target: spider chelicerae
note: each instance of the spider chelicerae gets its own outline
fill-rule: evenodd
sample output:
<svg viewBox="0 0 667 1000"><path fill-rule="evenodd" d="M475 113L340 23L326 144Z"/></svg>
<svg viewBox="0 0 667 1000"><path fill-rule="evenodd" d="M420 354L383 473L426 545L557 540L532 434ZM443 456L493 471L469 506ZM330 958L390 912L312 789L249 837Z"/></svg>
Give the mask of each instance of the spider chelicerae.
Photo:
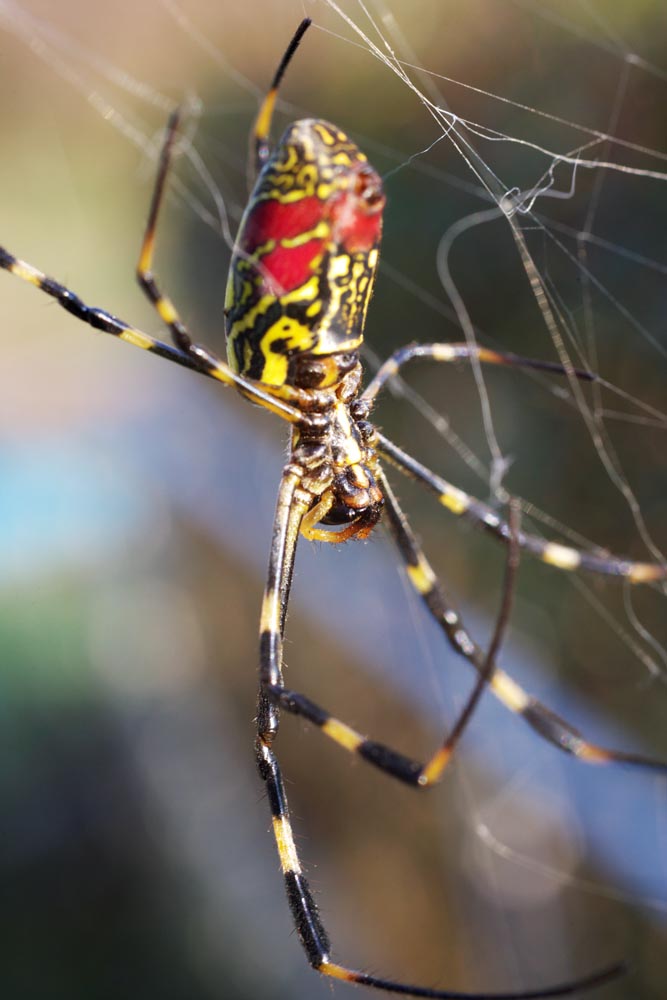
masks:
<svg viewBox="0 0 667 1000"><path fill-rule="evenodd" d="M338 127L319 119L294 122L273 150L269 141L274 106L281 79L310 21L301 22L279 65L254 127L252 160L257 179L237 236L228 280L225 309L228 362L193 341L169 298L160 289L152 271L156 228L180 122L179 111L172 113L167 128L137 270L139 283L172 335L172 344L163 343L82 300L67 288L0 247L0 266L54 298L66 310L93 327L228 385L291 424L290 454L280 481L261 620L256 755L270 804L274 834L295 926L311 966L323 975L385 991L426 998L539 998L584 992L619 973L618 964L577 980L523 992L467 993L412 985L354 970L332 959L329 940L305 878L293 834L283 782L274 746L282 711L303 717L335 743L398 780L423 790L440 779L485 688L554 746L589 763L617 762L667 771L667 765L642 756L596 746L525 691L496 665L508 618L519 551L523 550L562 570L583 569L642 584L667 578L667 566L598 555L542 540L521 530L514 503L506 517L445 481L386 438L369 419L374 402L386 383L414 358L526 367L591 381L594 374L461 343L411 344L393 353L363 390L359 354L377 266L385 200L381 179L358 148ZM285 688L282 670L282 646L298 536L331 544L367 537L381 519L388 526L410 581L451 647L474 667L478 679L454 726L430 759L422 763L361 734L299 692ZM446 596L386 478L387 463L424 487L448 510L471 519L508 546L507 572L494 635L486 651L476 643Z"/></svg>

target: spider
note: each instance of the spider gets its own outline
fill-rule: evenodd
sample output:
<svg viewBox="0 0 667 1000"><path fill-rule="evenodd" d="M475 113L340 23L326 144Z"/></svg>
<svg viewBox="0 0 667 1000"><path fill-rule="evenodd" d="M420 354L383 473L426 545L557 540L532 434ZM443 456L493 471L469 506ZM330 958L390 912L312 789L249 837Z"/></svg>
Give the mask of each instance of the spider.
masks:
<svg viewBox="0 0 667 1000"><path fill-rule="evenodd" d="M221 382L291 424L290 454L280 480L266 583L261 610L256 756L270 805L273 830L295 927L311 967L326 977L413 997L524 1000L584 992L621 972L617 964L577 980L523 992L469 993L409 984L359 971L332 960L330 943L303 871L294 838L283 781L274 748L282 710L304 718L335 743L397 780L423 790L439 781L485 687L555 747L589 763L617 762L667 771L667 765L640 755L608 749L586 741L576 729L522 689L495 664L509 613L519 549L555 567L569 571L581 569L620 577L633 584L667 579L667 565L637 562L590 553L540 539L521 530L512 504L506 520L491 508L442 479L387 439L369 420L373 404L388 380L415 358L447 363L463 360L536 369L592 381L593 373L459 343L411 344L395 352L362 391L359 354L378 261L385 198L380 177L354 142L337 127L317 118L293 123L272 151L269 141L278 86L311 20L306 18L298 27L279 64L253 128L251 155L257 177L234 247L225 301L227 363L192 340L173 303L160 289L152 270L157 223L180 123L180 111L174 110L168 122L137 269L138 282L171 334L172 345L156 340L102 309L88 305L69 289L0 247L0 266L54 298L64 309L92 327ZM299 692L285 688L282 671L282 646L298 537L334 544L367 537L382 518L386 523L412 585L451 646L477 673L476 684L454 727L428 761L420 762L362 735ZM386 478L385 462L420 483L454 514L464 515L507 545L508 559L502 601L492 642L486 652L476 643L445 594Z"/></svg>

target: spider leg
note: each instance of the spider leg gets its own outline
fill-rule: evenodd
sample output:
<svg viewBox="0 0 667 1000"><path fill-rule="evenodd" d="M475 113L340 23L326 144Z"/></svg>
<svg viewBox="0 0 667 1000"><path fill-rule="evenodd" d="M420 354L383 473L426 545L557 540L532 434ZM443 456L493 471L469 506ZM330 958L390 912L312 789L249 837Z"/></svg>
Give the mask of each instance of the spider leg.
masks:
<svg viewBox="0 0 667 1000"><path fill-rule="evenodd" d="M452 648L471 663L478 674L477 682L450 733L442 745L428 761L422 763L362 734L302 693L284 687L282 680L267 680L266 693L270 700L291 714L303 717L321 730L323 734L347 751L355 754L397 780L418 788L428 787L439 781L486 687L509 709L520 716L543 738L558 748L588 763L614 762L667 771L667 763L642 755L605 748L587 741L577 729L529 694L495 664L496 657L507 623L522 535L512 516L507 526L509 549L503 599L491 645L487 655L472 638L428 562L384 474L379 471L378 476L384 494L387 523L405 565L410 582L444 632Z"/></svg>
<svg viewBox="0 0 667 1000"><path fill-rule="evenodd" d="M309 18L304 18L300 23L287 48L275 73L270 87L263 100L251 134L248 156L248 167L247 171L249 187L251 187L254 179L270 156L270 131L278 90L286 70L294 55L303 36L313 21Z"/></svg>
<svg viewBox="0 0 667 1000"><path fill-rule="evenodd" d="M520 512L517 505L513 501L510 505L510 516L509 520L510 534L501 603L491 641L478 674L477 681L446 740L425 766L420 777L420 786L426 786L439 780L476 709L479 702L494 673L496 661L509 623L516 585L516 577L520 556L518 539ZM396 537L403 531L410 532L407 520L383 472L380 476L391 525Z"/></svg>
<svg viewBox="0 0 667 1000"><path fill-rule="evenodd" d="M417 481L436 497L441 505L457 515L463 515L507 544L510 537L510 529L508 523L500 517L494 509L454 486L417 461L378 432L377 445L379 453L404 474ZM519 532L518 540L520 547L547 564L566 571L587 570L598 574L622 577L631 584L648 583L667 579L667 564L638 562L603 554L595 554L557 543L549 542L529 533Z"/></svg>
<svg viewBox="0 0 667 1000"><path fill-rule="evenodd" d="M486 686L506 707L523 718L540 736L561 750L589 763L597 764L615 762L658 770L667 771L667 763L642 755L609 749L587 741L577 729L529 694L494 663L507 622L517 558L522 536L518 526L508 525L509 552L502 604L496 626L496 632L487 655L471 637L461 617L452 604L426 558L384 475L381 471L378 476L384 494L387 523L405 565L409 580L443 631L454 651L468 660L478 673L478 679L458 719L444 743L426 763L422 763L362 734L301 693L284 687L281 679L267 680L266 695L272 702L291 714L303 717L321 730L323 734L347 751L353 753L394 778L417 788L428 787L439 780Z"/></svg>
<svg viewBox="0 0 667 1000"><path fill-rule="evenodd" d="M165 137L161 151L145 232L136 272L137 279L141 288L154 306L160 317L170 331L174 343L182 352L202 357L202 348L196 348L171 299L160 291L152 269L155 243L155 234L160 210L163 199L175 141L179 128L181 116L180 109L176 108L169 116Z"/></svg>
<svg viewBox="0 0 667 1000"><path fill-rule="evenodd" d="M596 987L621 973L623 966L616 964L581 979L542 989L519 992L485 993L469 993L418 986L370 975L332 961L330 955L330 941L302 868L293 833L282 775L273 747L279 723L279 707L269 695L270 688L282 686L282 634L290 582L301 521L311 501L299 494L301 469L288 465L284 471L278 495L267 579L262 606L260 633L260 686L256 750L259 773L266 786L271 811L273 831L285 883L288 901L298 935L311 966L324 976L388 992L434 1000L537 1000L568 995Z"/></svg>
<svg viewBox="0 0 667 1000"><path fill-rule="evenodd" d="M667 772L667 763L643 755L609 749L587 741L577 729L523 689L511 677L495 666L488 679L488 688L508 709L519 715L542 737L559 749L587 763L598 764L614 762ZM486 659L483 651L471 637L458 613L451 604L442 586L419 545L405 516L389 490L386 504L387 522L405 565L409 580L444 633L453 649L468 661L482 677L486 673ZM522 532L516 531L514 544L522 547ZM508 536L512 538L512 532L508 524Z"/></svg>
<svg viewBox="0 0 667 1000"><path fill-rule="evenodd" d="M493 672L495 661L509 621L519 550L516 540L509 548L501 605L491 643L479 671L477 682L448 737L426 763L419 762L382 743L367 738L301 693L286 689L281 680L271 680L267 687L267 693L273 702L292 714L299 715L317 726L330 739L349 752L354 753L392 777L418 788L428 787L439 780ZM390 505L390 517L404 518L384 476L380 474L379 478L385 497L386 504Z"/></svg>
<svg viewBox="0 0 667 1000"><path fill-rule="evenodd" d="M389 379L397 375L401 368L413 359L422 358L448 363L473 359L481 363L531 369L565 375L571 375L583 381L595 381L597 377L594 373L573 367L567 368L558 363L529 358L511 353L504 353L464 343L438 343L434 344L410 344L396 350L381 366L362 394L363 399L370 402L374 400Z"/></svg>
<svg viewBox="0 0 667 1000"><path fill-rule="evenodd" d="M268 389L261 384L237 374L224 362L205 352L185 353L127 324L104 309L88 305L75 293L26 262L14 256L0 245L0 267L55 299L60 306L80 320L96 329L214 379L225 385L233 385L247 398L292 423L315 423L318 419L318 413L306 413L296 405L300 399L299 391L287 386Z"/></svg>

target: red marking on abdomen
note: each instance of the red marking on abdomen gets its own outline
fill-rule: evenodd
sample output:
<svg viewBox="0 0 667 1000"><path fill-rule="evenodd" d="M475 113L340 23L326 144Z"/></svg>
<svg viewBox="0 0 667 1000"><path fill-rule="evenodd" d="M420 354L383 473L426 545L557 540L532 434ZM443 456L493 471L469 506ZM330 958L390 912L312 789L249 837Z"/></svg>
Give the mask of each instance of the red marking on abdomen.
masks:
<svg viewBox="0 0 667 1000"><path fill-rule="evenodd" d="M292 238L313 229L325 216L325 204L315 197L308 197L289 204L284 204L274 199L259 201L250 211L239 239L240 245L251 254L257 247L272 239L278 242L285 238Z"/></svg>
<svg viewBox="0 0 667 1000"><path fill-rule="evenodd" d="M311 240L306 243L297 247L287 248L279 246L274 250L261 258L262 274L264 281L265 291L278 296L283 292L300 287L313 275L315 262L322 256L323 240Z"/></svg>
<svg viewBox="0 0 667 1000"><path fill-rule="evenodd" d="M325 216L325 204L315 197L308 197L290 204L284 204L272 199L258 202L250 211L238 242L242 250L251 255L269 240L276 241L276 248L260 258L260 270L264 280L263 294L268 293L279 297L282 293L303 285L313 274L313 265L322 252L323 240L313 239L304 244L294 247L280 246L282 240L291 239L312 230Z"/></svg>

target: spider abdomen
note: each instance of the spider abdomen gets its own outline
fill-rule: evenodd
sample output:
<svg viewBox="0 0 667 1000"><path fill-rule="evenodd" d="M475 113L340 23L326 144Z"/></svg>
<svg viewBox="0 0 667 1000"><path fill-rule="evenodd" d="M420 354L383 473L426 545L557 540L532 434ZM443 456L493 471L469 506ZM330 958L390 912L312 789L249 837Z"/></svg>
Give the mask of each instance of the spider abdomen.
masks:
<svg viewBox="0 0 667 1000"><path fill-rule="evenodd" d="M338 353L351 354L359 349L378 261L384 203L381 180L364 155L343 132L322 120L299 120L289 128L261 172L240 226L228 280L225 310L228 360L236 372L274 387L293 383L293 368L289 360L301 355L325 357Z"/></svg>

